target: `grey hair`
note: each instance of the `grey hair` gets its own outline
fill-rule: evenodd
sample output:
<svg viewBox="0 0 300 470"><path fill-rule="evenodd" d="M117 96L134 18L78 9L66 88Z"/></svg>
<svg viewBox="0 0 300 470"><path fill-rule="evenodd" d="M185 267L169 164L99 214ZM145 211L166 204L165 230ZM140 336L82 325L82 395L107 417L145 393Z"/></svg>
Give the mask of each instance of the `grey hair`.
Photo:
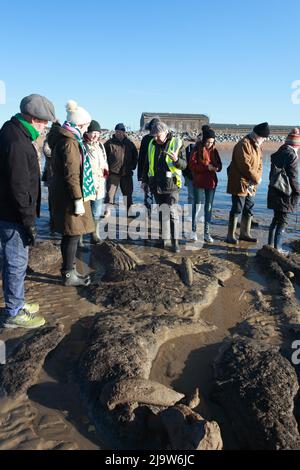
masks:
<svg viewBox="0 0 300 470"><path fill-rule="evenodd" d="M163 132L168 132L169 130L168 126L163 122L161 121L157 121L159 122L154 123L152 127L151 128L151 133L152 135L156 135Z"/></svg>

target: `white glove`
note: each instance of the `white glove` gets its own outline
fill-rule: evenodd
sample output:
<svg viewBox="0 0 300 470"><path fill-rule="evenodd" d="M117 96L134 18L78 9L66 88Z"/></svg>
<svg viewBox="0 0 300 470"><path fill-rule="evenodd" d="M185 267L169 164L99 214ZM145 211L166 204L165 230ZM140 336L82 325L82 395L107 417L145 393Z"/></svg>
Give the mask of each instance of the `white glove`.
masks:
<svg viewBox="0 0 300 470"><path fill-rule="evenodd" d="M85 213L85 211L83 199L77 199L74 201L75 207L75 215L84 215Z"/></svg>

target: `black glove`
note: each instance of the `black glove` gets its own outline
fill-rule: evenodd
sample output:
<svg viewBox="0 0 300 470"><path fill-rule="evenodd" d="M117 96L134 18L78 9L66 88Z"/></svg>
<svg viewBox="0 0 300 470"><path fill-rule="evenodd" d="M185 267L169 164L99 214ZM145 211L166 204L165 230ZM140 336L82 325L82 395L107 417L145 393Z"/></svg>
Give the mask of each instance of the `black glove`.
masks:
<svg viewBox="0 0 300 470"><path fill-rule="evenodd" d="M27 238L27 243L29 246L33 246L35 245L35 241L37 236L37 231L35 226L25 226L25 230Z"/></svg>

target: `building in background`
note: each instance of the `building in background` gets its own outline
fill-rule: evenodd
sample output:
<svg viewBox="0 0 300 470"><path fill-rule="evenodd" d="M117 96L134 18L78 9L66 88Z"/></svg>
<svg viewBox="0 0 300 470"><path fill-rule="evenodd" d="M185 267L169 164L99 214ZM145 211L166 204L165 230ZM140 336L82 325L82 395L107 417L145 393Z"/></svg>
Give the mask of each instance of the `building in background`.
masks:
<svg viewBox="0 0 300 470"><path fill-rule="evenodd" d="M216 131L217 134L227 135L225 134L238 135L246 135L250 133L253 129L256 124L224 124L210 123L211 127ZM270 124L271 135L276 136L288 135L292 127L298 127L295 126L271 125Z"/></svg>
<svg viewBox="0 0 300 470"><path fill-rule="evenodd" d="M140 124L141 130L145 130L145 125L149 122L155 117L159 116L162 121L168 125L170 129L180 132L193 132L200 133L203 125L209 124L209 120L208 116L201 114L188 114L166 113L152 113L144 112L141 117Z"/></svg>

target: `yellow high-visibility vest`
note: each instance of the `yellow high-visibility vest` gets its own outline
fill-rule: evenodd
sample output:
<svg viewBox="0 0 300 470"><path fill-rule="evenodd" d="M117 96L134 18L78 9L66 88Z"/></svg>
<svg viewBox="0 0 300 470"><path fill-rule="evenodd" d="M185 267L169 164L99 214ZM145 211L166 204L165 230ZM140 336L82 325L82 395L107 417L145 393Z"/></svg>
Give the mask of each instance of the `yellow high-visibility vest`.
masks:
<svg viewBox="0 0 300 470"><path fill-rule="evenodd" d="M154 177L155 173L154 169L155 157L156 146L154 144L154 139L152 139L149 144L148 151L149 169L148 173L148 177ZM169 169L172 175L176 177L176 183L179 189L182 187L182 179L181 181L182 171L177 168L171 158L166 154L166 162ZM182 144L182 140L175 137L173 137L168 144L166 151L175 153L177 150L181 148Z"/></svg>

